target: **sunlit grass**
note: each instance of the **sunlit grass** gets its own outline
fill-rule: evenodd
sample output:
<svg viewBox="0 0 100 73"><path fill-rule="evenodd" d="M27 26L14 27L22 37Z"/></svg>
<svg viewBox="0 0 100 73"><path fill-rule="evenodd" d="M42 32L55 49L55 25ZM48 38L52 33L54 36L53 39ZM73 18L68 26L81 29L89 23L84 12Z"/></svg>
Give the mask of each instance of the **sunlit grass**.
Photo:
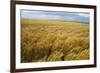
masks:
<svg viewBox="0 0 100 73"><path fill-rule="evenodd" d="M52 61L56 61L79 60L84 60L89 59L89 24L80 23L76 22L68 22L62 21L46 20L32 20L25 19L21 20L21 62L39 62Z"/></svg>

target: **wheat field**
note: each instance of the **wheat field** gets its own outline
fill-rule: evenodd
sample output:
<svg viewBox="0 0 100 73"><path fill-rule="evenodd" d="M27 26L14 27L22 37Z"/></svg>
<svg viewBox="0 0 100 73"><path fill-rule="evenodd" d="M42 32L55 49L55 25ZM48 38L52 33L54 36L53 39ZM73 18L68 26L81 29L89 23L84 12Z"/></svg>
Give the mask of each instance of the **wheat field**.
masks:
<svg viewBox="0 0 100 73"><path fill-rule="evenodd" d="M37 20L25 19L21 19L21 62L40 62L57 61L63 61L80 60L85 60L89 59L89 24L83 23L73 22L69 22L53 20Z"/></svg>

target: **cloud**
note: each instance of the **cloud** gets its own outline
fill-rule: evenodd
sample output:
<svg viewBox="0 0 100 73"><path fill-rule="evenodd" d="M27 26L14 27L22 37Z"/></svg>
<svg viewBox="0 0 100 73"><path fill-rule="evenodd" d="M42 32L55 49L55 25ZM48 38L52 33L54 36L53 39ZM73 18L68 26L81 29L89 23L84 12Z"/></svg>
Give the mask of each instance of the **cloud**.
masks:
<svg viewBox="0 0 100 73"><path fill-rule="evenodd" d="M89 24L89 15L90 17L89 13L85 13L73 12L57 11L42 11L36 10L38 11L34 10L21 10L21 18L34 19L46 19L50 20L48 19L54 20L58 20L69 21L82 22L88 22Z"/></svg>
<svg viewBox="0 0 100 73"><path fill-rule="evenodd" d="M79 13L79 15L85 17L89 17L91 15L84 13Z"/></svg>

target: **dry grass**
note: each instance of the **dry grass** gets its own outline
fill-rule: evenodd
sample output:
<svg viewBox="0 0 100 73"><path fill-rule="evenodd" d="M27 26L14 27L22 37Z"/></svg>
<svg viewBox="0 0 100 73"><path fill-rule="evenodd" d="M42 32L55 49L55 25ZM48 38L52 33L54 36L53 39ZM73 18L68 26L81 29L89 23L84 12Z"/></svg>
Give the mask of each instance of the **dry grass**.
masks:
<svg viewBox="0 0 100 73"><path fill-rule="evenodd" d="M88 24L73 22L56 21L50 20L32 20L24 19L22 20L21 21L21 62L39 62L52 61L56 61L79 60L84 60L89 59L89 26Z"/></svg>

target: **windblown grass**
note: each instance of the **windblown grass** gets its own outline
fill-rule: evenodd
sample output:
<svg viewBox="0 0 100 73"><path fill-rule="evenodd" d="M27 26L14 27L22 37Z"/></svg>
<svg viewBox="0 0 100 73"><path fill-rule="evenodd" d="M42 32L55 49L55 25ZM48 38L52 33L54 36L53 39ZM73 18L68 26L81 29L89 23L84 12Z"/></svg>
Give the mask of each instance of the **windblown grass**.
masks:
<svg viewBox="0 0 100 73"><path fill-rule="evenodd" d="M89 25L87 24L75 22L56 21L52 20L34 20L22 19L21 22L21 62L38 62L55 61L59 61L76 60L84 60L89 59Z"/></svg>

